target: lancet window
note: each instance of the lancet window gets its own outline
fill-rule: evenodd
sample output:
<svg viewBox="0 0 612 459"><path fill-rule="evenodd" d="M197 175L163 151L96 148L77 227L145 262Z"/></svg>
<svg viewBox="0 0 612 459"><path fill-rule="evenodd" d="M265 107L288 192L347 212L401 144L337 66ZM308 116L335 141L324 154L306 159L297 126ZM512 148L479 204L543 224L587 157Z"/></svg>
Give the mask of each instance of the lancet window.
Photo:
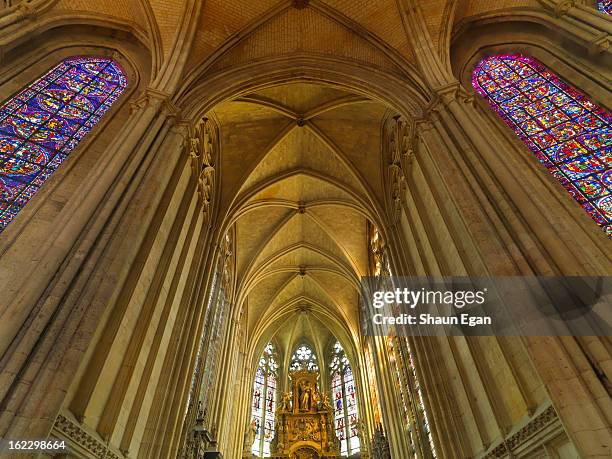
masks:
<svg viewBox="0 0 612 459"><path fill-rule="evenodd" d="M127 79L123 71L113 59L94 57L71 57L63 61L5 102L0 108L0 233L7 226L69 156L87 134L97 125L104 114L124 91L127 85Z"/></svg>
<svg viewBox="0 0 612 459"><path fill-rule="evenodd" d="M472 83L477 92L483 97L502 120L507 124L576 201L608 235L612 237L612 114L563 81L534 58L518 54L500 54L488 57L479 62L472 74Z"/></svg>
<svg viewBox="0 0 612 459"><path fill-rule="evenodd" d="M270 457L270 445L274 437L278 370L279 366L276 359L274 346L270 342L265 348L259 363L254 382L251 410L252 417L252 421L255 425L255 438L252 448L252 453L259 457Z"/></svg>
<svg viewBox="0 0 612 459"><path fill-rule="evenodd" d="M359 430L360 426L358 414L357 398L354 379L351 367L348 359L340 343L336 342L332 350L330 367L331 379L332 400L334 408L334 422L336 434L341 443L341 454L348 456L359 452L360 448Z"/></svg>

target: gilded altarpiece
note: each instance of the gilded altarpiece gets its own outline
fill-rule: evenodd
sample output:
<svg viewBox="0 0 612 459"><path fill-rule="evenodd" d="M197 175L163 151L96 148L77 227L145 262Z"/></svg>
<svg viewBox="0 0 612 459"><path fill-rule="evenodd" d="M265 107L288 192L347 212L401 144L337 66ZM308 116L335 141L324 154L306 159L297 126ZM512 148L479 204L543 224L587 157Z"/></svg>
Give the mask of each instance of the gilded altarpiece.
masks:
<svg viewBox="0 0 612 459"><path fill-rule="evenodd" d="M271 446L272 458L305 459L332 458L340 458L339 443L336 437L333 424L333 409L328 395L320 392L318 388L318 371L302 371L290 372L291 386L291 391L284 394L276 413L277 424L276 429L276 435Z"/></svg>

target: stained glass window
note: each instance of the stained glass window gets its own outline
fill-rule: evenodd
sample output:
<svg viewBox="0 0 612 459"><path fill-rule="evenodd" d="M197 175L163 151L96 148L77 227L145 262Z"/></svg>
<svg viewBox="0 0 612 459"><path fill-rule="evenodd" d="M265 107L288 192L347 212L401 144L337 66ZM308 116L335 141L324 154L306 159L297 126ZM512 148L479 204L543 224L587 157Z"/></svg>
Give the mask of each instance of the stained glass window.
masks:
<svg viewBox="0 0 612 459"><path fill-rule="evenodd" d="M255 440L251 448L253 454L259 457L270 457L271 453L270 448L271 443L274 437L275 414L276 408L276 395L277 383L276 381L278 366L273 345L270 343L266 347L260 360L258 369L255 376L251 410L251 420L255 422L256 430Z"/></svg>
<svg viewBox="0 0 612 459"><path fill-rule="evenodd" d="M303 344L296 349L292 357L290 367L290 371L305 370L311 371L315 371L319 368L317 363L317 359L315 354L309 346L305 344Z"/></svg>
<svg viewBox="0 0 612 459"><path fill-rule="evenodd" d="M331 387L334 406L334 418L336 435L341 443L341 455L351 455L360 451L359 430L359 422L356 391L352 372L349 361L340 343L336 342L332 350L330 367L331 375Z"/></svg>
<svg viewBox="0 0 612 459"><path fill-rule="evenodd" d="M0 233L5 228L38 190L98 122L102 116L127 87L127 79L118 64L112 60L94 57L73 57L65 60L6 102L0 108Z"/></svg>
<svg viewBox="0 0 612 459"><path fill-rule="evenodd" d="M603 13L609 14L612 15L612 0L599 0L598 3L598 9Z"/></svg>
<svg viewBox="0 0 612 459"><path fill-rule="evenodd" d="M610 113L594 103L587 97L561 80L533 58L517 54L491 56L482 60L476 67L472 76L472 83L477 92L483 96L498 114L515 132L574 198L598 224L602 226L608 235L612 235L612 133Z"/></svg>
<svg viewBox="0 0 612 459"><path fill-rule="evenodd" d="M342 379L340 373L336 372L333 376L331 386L334 410L334 422L336 435L341 443L341 454L347 454L348 448L346 437L345 419L344 412L344 400Z"/></svg>
<svg viewBox="0 0 612 459"><path fill-rule="evenodd" d="M263 397L265 381L265 376L262 368L258 368L255 378L252 402L252 418L255 422L256 430L255 442L252 446L253 453L258 455L261 451L261 438L262 429L261 429L263 417Z"/></svg>

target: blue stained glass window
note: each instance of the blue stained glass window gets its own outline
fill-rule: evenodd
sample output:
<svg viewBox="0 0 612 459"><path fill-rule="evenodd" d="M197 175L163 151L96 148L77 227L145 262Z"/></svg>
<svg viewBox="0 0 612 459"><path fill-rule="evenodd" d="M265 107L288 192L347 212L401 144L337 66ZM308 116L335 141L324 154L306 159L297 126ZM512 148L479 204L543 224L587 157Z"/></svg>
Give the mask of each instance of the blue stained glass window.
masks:
<svg viewBox="0 0 612 459"><path fill-rule="evenodd" d="M598 7L600 12L612 15L612 0L599 0L598 3Z"/></svg>
<svg viewBox="0 0 612 459"><path fill-rule="evenodd" d="M587 97L564 82L533 58L517 54L491 56L482 60L476 67L472 76L472 83L477 92L484 97L506 124L510 126L540 161L608 235L612 235L612 115Z"/></svg>
<svg viewBox="0 0 612 459"><path fill-rule="evenodd" d="M0 233L5 228L38 190L98 122L102 116L125 90L128 83L124 73L116 62L110 59L94 57L73 57L65 60L3 104L0 108Z"/></svg>

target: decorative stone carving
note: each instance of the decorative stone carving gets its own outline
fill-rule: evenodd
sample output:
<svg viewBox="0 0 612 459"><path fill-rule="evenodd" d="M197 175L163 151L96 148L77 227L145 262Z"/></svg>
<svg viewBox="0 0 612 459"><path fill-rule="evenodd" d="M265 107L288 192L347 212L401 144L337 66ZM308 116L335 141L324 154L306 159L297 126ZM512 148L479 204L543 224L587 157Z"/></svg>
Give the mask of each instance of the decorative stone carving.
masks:
<svg viewBox="0 0 612 459"><path fill-rule="evenodd" d="M547 427L559 421L558 416L553 406L549 407L533 419L520 430L505 440L489 452L483 459L491 459L504 456L510 454L519 447L529 441L533 441L535 435Z"/></svg>
<svg viewBox="0 0 612 459"><path fill-rule="evenodd" d="M215 167L218 151L218 129L215 123L209 118L205 118L195 126L191 135L190 148L189 154L191 159L192 169L197 180L197 186L198 194L204 216L204 224L210 226L212 222L213 201L215 192L215 180L216 172Z"/></svg>
<svg viewBox="0 0 612 459"><path fill-rule="evenodd" d="M370 237L370 247L372 255L373 267L373 273L376 277L383 276L390 276L390 266L386 243L377 228L373 228Z"/></svg>
<svg viewBox="0 0 612 459"><path fill-rule="evenodd" d="M591 53L602 53L608 51L612 45L612 36L607 33L603 32L597 36L589 42L590 48Z"/></svg>
<svg viewBox="0 0 612 459"><path fill-rule="evenodd" d="M223 238L221 248L223 268L222 273L222 286L226 302L229 302L231 298L233 273L233 260L232 256L234 251L233 248L233 233L229 230Z"/></svg>
<svg viewBox="0 0 612 459"><path fill-rule="evenodd" d="M160 106L164 105L167 112L174 115L178 114L178 110L169 100L169 96L167 93L151 88L146 88L138 97L130 101L129 106L130 104L131 113L145 108L151 105L156 106Z"/></svg>
<svg viewBox="0 0 612 459"><path fill-rule="evenodd" d="M60 438L66 438L70 441L78 445L89 452L97 458L112 459L118 459L122 458L101 441L85 431L81 426L60 414L56 419L53 428L53 434Z"/></svg>
<svg viewBox="0 0 612 459"><path fill-rule="evenodd" d="M387 161L387 193L388 209L393 220L397 221L401 213L402 206L405 202L406 184L406 177L405 173L406 169L410 164L414 155L415 147L414 143L415 137L415 131L413 122L408 121L399 115L396 115L386 121L385 125L383 143L385 161Z"/></svg>
<svg viewBox="0 0 612 459"><path fill-rule="evenodd" d="M290 373L292 391L284 395L276 413L276 423L275 436L271 444L272 459L280 459L309 457L334 459L338 457L339 451L333 426L333 410L330 405L328 396L319 393L317 381L319 376L317 371L298 370Z"/></svg>
<svg viewBox="0 0 612 459"><path fill-rule="evenodd" d="M371 454L372 459L391 459L389 443L384 433L383 429L381 425L376 427L372 440L371 445Z"/></svg>
<svg viewBox="0 0 612 459"><path fill-rule="evenodd" d="M574 7L575 5L575 0L563 0L555 5L554 10L555 16L557 17L561 17L566 14L569 10L569 9Z"/></svg>
<svg viewBox="0 0 612 459"><path fill-rule="evenodd" d="M43 5L39 4L35 6L30 2L26 2L22 0L4 0L4 8L10 8L16 6L15 11L18 16L19 20L32 20L36 18L37 14L37 10L40 10Z"/></svg>

